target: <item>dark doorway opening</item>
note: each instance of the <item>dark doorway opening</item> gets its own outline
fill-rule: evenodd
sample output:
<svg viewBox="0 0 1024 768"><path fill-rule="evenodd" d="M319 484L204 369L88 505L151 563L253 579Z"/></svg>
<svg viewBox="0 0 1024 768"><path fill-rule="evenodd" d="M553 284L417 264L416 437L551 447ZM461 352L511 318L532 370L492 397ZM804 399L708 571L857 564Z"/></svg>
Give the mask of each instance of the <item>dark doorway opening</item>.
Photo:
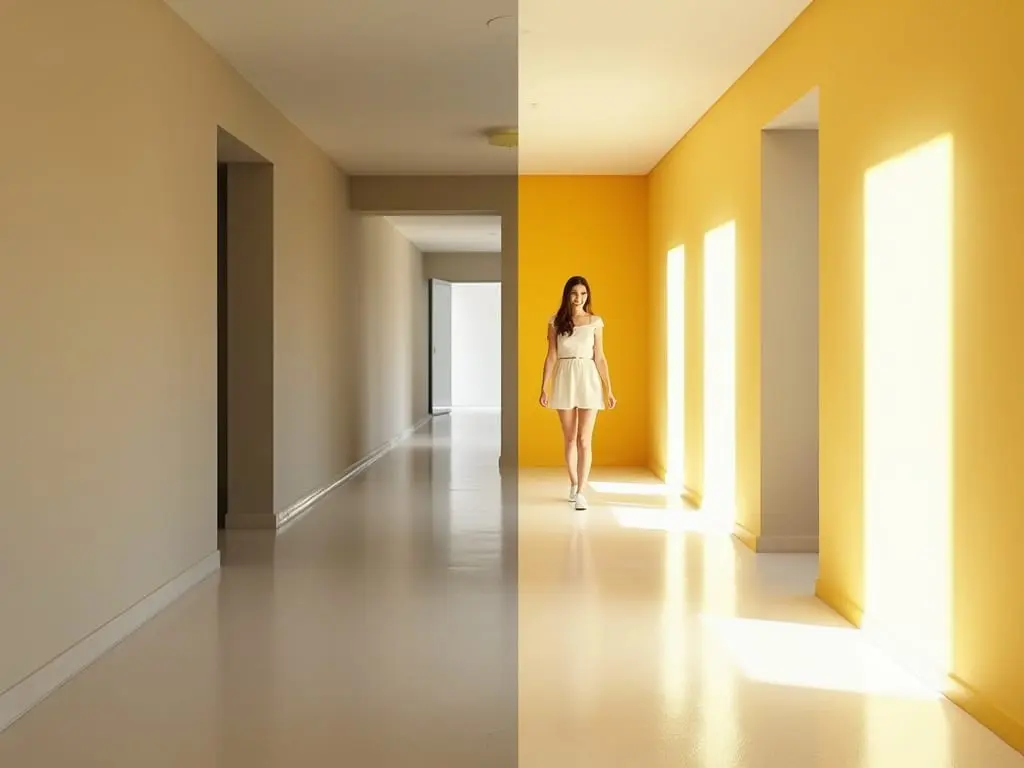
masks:
<svg viewBox="0 0 1024 768"><path fill-rule="evenodd" d="M217 440L218 468L217 527L220 531L225 528L228 500L228 364L227 302L228 234L228 164L218 161L217 170L217 413L218 417Z"/></svg>
<svg viewBox="0 0 1024 768"><path fill-rule="evenodd" d="M251 528L276 528L273 492L274 268L273 164L224 129L217 130L217 529ZM224 538L217 536L223 550Z"/></svg>

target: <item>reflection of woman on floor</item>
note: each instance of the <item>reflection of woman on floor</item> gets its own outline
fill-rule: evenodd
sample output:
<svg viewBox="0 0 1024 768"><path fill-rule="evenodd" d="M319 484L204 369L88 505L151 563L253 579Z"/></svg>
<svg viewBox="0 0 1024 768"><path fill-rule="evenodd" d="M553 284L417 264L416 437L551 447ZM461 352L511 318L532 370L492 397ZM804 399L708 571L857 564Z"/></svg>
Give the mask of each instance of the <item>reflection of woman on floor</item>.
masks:
<svg viewBox="0 0 1024 768"><path fill-rule="evenodd" d="M591 440L598 411L616 406L603 347L603 319L591 313L590 286L584 277L574 276L567 281L563 290L561 306L548 324L548 350L544 364L540 404L558 411L563 433L565 460L570 482L569 498L578 510L588 509L583 491L587 487L592 461Z"/></svg>

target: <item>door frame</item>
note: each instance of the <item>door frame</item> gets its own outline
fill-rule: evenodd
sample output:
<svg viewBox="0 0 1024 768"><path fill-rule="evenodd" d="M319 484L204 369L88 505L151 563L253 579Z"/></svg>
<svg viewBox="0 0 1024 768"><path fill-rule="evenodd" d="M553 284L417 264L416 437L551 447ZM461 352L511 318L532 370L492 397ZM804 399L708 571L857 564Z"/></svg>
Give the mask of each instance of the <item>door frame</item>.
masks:
<svg viewBox="0 0 1024 768"><path fill-rule="evenodd" d="M229 505L228 486L228 351L227 261L228 247L228 163L218 161L217 166L217 353L217 377L218 483L217 530L225 529Z"/></svg>
<svg viewBox="0 0 1024 768"><path fill-rule="evenodd" d="M444 283L451 287L452 282L430 277L428 281L428 336L427 340L428 352L427 370L428 404L428 412L433 416L446 415L451 413L451 407L436 408L434 402L434 287L436 283Z"/></svg>

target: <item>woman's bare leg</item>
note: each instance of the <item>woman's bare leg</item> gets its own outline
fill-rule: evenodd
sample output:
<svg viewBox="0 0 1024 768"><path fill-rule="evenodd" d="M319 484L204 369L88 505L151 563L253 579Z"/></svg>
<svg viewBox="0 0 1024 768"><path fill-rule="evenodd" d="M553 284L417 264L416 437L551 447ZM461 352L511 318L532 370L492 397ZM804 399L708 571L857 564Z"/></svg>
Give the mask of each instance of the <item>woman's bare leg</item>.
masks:
<svg viewBox="0 0 1024 768"><path fill-rule="evenodd" d="M585 489L588 483L592 462L592 437L598 411L593 409L580 409L578 412L576 440L577 444L577 469L578 487L581 494Z"/></svg>
<svg viewBox="0 0 1024 768"><path fill-rule="evenodd" d="M563 433L564 443L564 457L571 486L578 486L578 473L577 437L578 422L576 410L559 410L558 413Z"/></svg>

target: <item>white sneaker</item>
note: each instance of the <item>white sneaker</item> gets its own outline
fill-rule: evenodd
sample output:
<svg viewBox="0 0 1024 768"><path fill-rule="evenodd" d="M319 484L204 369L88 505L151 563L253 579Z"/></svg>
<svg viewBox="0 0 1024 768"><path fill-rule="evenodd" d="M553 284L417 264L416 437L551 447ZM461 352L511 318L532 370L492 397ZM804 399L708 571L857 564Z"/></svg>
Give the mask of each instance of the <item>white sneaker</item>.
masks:
<svg viewBox="0 0 1024 768"><path fill-rule="evenodd" d="M575 509L579 511L587 510L588 508L587 501L585 497L582 493L577 492L575 499Z"/></svg>
<svg viewBox="0 0 1024 768"><path fill-rule="evenodd" d="M578 490L577 485L571 485L570 487L568 499L571 502L575 501L577 496Z"/></svg>

